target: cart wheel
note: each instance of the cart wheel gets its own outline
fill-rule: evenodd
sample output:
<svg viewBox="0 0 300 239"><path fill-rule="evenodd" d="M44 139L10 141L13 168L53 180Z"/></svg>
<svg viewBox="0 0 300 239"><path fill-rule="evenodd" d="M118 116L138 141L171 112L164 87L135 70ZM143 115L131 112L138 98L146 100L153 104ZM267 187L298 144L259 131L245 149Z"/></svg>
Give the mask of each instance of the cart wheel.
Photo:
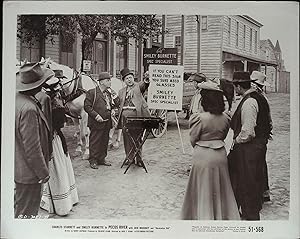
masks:
<svg viewBox="0 0 300 239"><path fill-rule="evenodd" d="M157 129L153 129L151 130L154 137L158 138L163 136L167 129L167 125L168 121L167 116L167 110L161 109L152 109L151 111L150 109L151 115L151 116L160 117L163 121L164 122L160 123L158 128Z"/></svg>

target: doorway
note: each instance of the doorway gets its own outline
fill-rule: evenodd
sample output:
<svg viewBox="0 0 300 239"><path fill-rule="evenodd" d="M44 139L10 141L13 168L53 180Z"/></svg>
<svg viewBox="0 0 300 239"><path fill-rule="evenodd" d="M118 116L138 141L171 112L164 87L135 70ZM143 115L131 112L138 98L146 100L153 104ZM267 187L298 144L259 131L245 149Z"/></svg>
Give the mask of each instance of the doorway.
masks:
<svg viewBox="0 0 300 239"><path fill-rule="evenodd" d="M91 69L93 74L98 74L102 72L107 71L107 43L106 41L96 40L93 43L92 62L92 69Z"/></svg>

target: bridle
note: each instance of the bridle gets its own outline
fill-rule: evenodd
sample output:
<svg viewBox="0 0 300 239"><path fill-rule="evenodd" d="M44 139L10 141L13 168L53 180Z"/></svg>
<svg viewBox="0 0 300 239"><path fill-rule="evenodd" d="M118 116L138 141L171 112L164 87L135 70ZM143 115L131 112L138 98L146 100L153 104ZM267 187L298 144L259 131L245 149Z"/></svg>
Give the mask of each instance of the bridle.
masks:
<svg viewBox="0 0 300 239"><path fill-rule="evenodd" d="M77 72L74 68L73 71L72 79L63 83L61 83L61 87L62 86L69 84L71 85L72 82L78 79L80 75L79 72Z"/></svg>

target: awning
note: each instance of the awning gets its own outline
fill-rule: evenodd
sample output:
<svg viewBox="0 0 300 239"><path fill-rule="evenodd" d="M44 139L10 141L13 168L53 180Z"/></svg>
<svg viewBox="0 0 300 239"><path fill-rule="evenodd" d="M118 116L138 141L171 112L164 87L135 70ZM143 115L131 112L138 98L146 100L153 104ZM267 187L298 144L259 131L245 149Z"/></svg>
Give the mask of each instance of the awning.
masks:
<svg viewBox="0 0 300 239"><path fill-rule="evenodd" d="M247 61L259 64L268 65L266 66L271 66L275 67L278 66L277 62L271 61L267 61L263 59L247 56L240 54L223 51L223 61L227 62L242 61L247 60Z"/></svg>

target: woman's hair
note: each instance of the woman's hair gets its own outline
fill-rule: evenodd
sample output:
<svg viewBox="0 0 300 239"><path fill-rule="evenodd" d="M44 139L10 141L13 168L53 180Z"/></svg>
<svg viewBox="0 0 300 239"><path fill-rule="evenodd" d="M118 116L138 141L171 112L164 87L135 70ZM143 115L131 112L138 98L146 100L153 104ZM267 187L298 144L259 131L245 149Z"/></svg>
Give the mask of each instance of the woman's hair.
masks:
<svg viewBox="0 0 300 239"><path fill-rule="evenodd" d="M216 114L217 115L222 114L225 109L225 105L224 101L223 94L221 91L217 91L213 90L202 89L200 93L202 97L201 104L204 110L204 111L209 112L212 114Z"/></svg>

